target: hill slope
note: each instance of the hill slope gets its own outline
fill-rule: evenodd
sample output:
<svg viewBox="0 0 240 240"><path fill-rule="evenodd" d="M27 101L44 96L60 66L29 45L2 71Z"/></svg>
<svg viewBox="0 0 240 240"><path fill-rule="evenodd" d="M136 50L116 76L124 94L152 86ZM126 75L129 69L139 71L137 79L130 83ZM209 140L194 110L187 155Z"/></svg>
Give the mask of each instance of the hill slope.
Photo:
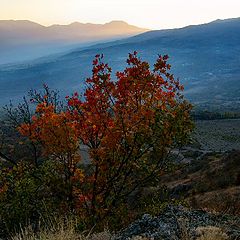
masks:
<svg viewBox="0 0 240 240"><path fill-rule="evenodd" d="M107 40L132 36L147 31L146 29L143 29L133 26L121 21L114 21L104 24L91 24L89 23L85 24L77 22L67 25L54 25L47 27L41 25L30 21L22 20L0 20L0 49L1 53L0 60L0 64L27 60L47 55L79 46L97 42Z"/></svg>
<svg viewBox="0 0 240 240"><path fill-rule="evenodd" d="M91 74L91 63L96 53L103 53L110 66L115 70L123 69L126 66L125 61L128 53L137 50L142 58L153 63L158 54L166 54L170 55L170 62L173 67L173 71L180 79L186 88L186 96L192 101L202 106L215 107L234 108L239 106L240 97L240 19L219 20L206 24L186 27L179 29L156 31L150 31L128 39L105 44L99 44L93 47L82 50L76 50L68 54L33 64L26 65L13 68L4 68L0 69L0 86L3 103L10 97L18 97L31 87L39 88L43 82L49 83L52 87L60 89L64 94L83 87L84 78Z"/></svg>

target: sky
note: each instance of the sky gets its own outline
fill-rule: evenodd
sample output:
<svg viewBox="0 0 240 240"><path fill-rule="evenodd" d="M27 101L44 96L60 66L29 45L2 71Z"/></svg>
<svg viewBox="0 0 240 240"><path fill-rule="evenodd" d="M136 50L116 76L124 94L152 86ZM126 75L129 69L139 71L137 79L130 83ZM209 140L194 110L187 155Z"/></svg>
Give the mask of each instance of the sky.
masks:
<svg viewBox="0 0 240 240"><path fill-rule="evenodd" d="M101 24L115 20L122 20L134 25L150 29L161 29L182 27L184 26L209 22L218 19L222 19L240 17L240 0L0 0L0 20L7 20L11 19L18 20L30 20L47 26L53 24L68 24L72 22L93 23L101 23Z"/></svg>

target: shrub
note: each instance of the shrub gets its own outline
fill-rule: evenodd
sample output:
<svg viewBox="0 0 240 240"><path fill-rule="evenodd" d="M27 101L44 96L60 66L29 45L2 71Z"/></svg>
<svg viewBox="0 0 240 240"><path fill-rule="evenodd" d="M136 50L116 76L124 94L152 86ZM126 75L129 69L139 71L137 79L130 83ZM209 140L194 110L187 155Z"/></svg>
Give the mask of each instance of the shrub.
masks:
<svg viewBox="0 0 240 240"><path fill-rule="evenodd" d="M67 198L65 192L65 185L61 175L57 168L58 164L48 161L44 162L41 166L37 167L29 164L29 162L21 161L12 167L5 167L0 170L0 182L1 186L0 199L0 229L4 232L1 234L7 234L7 232L17 231L21 226L23 227L30 224L34 230L38 229L39 221L53 215L62 214L67 214L68 207Z"/></svg>
<svg viewBox="0 0 240 240"><path fill-rule="evenodd" d="M39 169L46 162L53 163L53 169L47 167L40 175L40 179L45 175L49 177L35 188L37 194L44 185L50 190L49 195L53 197L60 194L62 203L66 204L68 210L78 214L81 218L83 226L90 224L105 224L108 218L118 214L120 210L127 204L127 198L137 189L157 180L169 166L169 154L172 148L178 147L186 143L193 126L190 116L191 105L185 100L182 94L183 87L169 72L171 67L167 62L168 56L159 56L152 72L148 63L140 60L135 51L127 60L128 66L124 71L116 73L117 80L113 81L111 77L111 68L103 62L103 56L97 55L93 62L92 77L86 80L88 86L83 95L75 93L70 97L66 97L67 105L59 108L54 100L55 96L45 87L46 92L44 96L36 94L32 101L37 104L35 112L29 119L18 126L19 132L33 144L40 146L43 157L41 161L36 161L35 168ZM89 163L81 162L81 155L79 149L81 145L87 146L89 155ZM55 180L54 175L57 175L57 185ZM2 192L7 192L2 185ZM34 202L36 196L32 196ZM34 171L29 170L31 175Z"/></svg>

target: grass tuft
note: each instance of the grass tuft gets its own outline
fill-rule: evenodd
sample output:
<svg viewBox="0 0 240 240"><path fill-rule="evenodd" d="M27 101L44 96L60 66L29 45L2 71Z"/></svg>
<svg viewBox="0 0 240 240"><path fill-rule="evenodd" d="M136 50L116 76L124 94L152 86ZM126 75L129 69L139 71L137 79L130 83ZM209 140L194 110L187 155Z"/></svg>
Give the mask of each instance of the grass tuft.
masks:
<svg viewBox="0 0 240 240"><path fill-rule="evenodd" d="M225 240L229 239L228 235L222 231L223 230L217 227L212 226L208 226L206 227L199 227L196 229L196 233L200 236L196 239L199 240Z"/></svg>

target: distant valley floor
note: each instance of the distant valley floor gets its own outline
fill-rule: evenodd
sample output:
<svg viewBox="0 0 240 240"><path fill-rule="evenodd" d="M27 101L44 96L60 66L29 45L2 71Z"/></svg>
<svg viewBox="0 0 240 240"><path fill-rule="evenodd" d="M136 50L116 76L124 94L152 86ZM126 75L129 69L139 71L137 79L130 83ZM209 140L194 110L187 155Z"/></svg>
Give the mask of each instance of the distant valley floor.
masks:
<svg viewBox="0 0 240 240"><path fill-rule="evenodd" d="M224 119L220 120L200 120L196 121L195 126L196 127L193 136L194 140L200 144L200 148L204 150L221 151L227 151L235 149L236 150L240 150L240 119Z"/></svg>

